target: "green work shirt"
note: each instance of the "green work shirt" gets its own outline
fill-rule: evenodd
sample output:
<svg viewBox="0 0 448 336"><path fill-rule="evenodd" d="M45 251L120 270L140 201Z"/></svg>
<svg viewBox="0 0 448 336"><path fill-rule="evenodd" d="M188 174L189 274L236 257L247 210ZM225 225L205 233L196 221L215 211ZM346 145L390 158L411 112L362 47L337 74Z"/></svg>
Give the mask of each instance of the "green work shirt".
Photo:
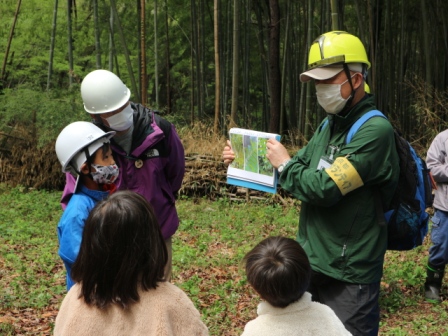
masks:
<svg viewBox="0 0 448 336"><path fill-rule="evenodd" d="M387 228L378 224L374 196L375 190L379 191L383 206L387 206L390 202L398 181L399 165L394 139L393 129L388 120L380 117L371 118L360 127L349 144L345 143L347 132L356 120L368 111L376 109L371 95L367 97L354 106L346 116L329 115L327 125L319 127L308 144L299 151L286 166L279 179L281 186L301 201L299 228L297 239L307 253L313 270L344 282L366 284L380 281L387 242ZM335 158L345 158L354 168L363 185L347 193L343 192L326 169L317 169L322 156L330 156L332 150Z"/></svg>

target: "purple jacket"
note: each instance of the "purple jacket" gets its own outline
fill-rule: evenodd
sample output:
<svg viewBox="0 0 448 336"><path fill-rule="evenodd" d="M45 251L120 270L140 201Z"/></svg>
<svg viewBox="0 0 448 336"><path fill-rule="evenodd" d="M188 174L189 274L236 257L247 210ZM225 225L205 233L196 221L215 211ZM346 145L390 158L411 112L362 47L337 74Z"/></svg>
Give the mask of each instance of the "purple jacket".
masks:
<svg viewBox="0 0 448 336"><path fill-rule="evenodd" d="M115 160L120 169L120 173L115 183L119 190L132 190L144 196L154 208L164 238L167 239L175 233L179 225L179 220L175 206L175 196L181 186L185 170L185 159L183 146L173 124L170 123L142 105L131 103L134 113L134 127L131 152L128 156L115 142L113 137L111 141ZM64 210L73 192L75 180L71 174L66 173L66 183L61 200L61 204Z"/></svg>

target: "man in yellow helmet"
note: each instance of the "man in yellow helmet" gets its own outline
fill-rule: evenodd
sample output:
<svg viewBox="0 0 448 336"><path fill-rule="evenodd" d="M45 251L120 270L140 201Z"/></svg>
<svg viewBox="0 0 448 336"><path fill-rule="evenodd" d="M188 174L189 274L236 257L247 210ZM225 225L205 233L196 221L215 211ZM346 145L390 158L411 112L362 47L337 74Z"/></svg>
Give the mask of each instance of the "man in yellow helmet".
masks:
<svg viewBox="0 0 448 336"><path fill-rule="evenodd" d="M345 142L348 130L365 113L376 109L372 95L366 94L364 86L367 71L370 66L364 46L357 37L343 31L333 31L321 35L312 43L309 54L308 70L299 76L302 83L314 80L318 102L329 115L306 145L292 159L283 145L275 139L270 139L267 144L267 157L279 173L280 186L302 201L297 239L308 255L313 272L309 290L314 300L330 306L353 335L377 335L379 327L379 295L383 264L387 243L387 227L380 225L375 199L381 199L383 208L389 205L398 181L399 167L397 152L395 148L393 128L386 118L371 118L360 127L349 143ZM224 163L230 163L235 157L229 143L223 150Z"/></svg>

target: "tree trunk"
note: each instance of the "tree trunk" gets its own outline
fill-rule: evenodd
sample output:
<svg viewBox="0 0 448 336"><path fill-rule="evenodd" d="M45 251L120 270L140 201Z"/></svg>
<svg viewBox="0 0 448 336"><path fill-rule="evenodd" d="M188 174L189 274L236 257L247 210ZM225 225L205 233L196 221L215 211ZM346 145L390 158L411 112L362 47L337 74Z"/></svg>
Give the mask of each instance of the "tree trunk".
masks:
<svg viewBox="0 0 448 336"><path fill-rule="evenodd" d="M140 21L140 35L141 33L140 40L140 72L141 92L141 96L142 104L145 105L148 103L147 94L147 75L146 52L146 11L145 0L141 0L140 3L141 11L140 16L141 14Z"/></svg>
<svg viewBox="0 0 448 336"><path fill-rule="evenodd" d="M219 47L219 0L214 0L214 47L215 69L215 99L214 130L214 134L218 134L219 129L220 107L220 70Z"/></svg>
<svg viewBox="0 0 448 336"><path fill-rule="evenodd" d="M357 21L359 28L359 37L361 41L365 41L364 34L365 31L364 24L365 23L363 18L361 14L361 6L364 6L364 4L361 4L360 6L360 0L356 0L355 3L355 8L357 16Z"/></svg>
<svg viewBox="0 0 448 336"><path fill-rule="evenodd" d="M286 83L287 76L286 75L286 69L288 56L287 52L288 48L290 29L290 1L288 0L286 4L286 11L285 9L286 17L286 22L285 35L283 51L283 60L281 76L281 87L280 110L280 115L279 134L282 134L284 129L285 115L285 107Z"/></svg>
<svg viewBox="0 0 448 336"><path fill-rule="evenodd" d="M280 63L280 50L279 52L280 44L280 10L278 0L269 0L270 8L270 39L269 43L270 47L269 53L270 81L269 81L271 89L270 110L270 119L269 132L275 133L279 133L279 128L281 100L281 86Z"/></svg>
<svg viewBox="0 0 448 336"><path fill-rule="evenodd" d="M305 111L304 132L304 137L306 140L310 139L311 113L311 101L313 98L311 91L311 84L309 81L306 85L306 100L305 107L306 113ZM305 49L309 50L311 46L313 39L313 33L312 10L313 6L312 4L312 0L308 0L308 21L307 48ZM308 60L308 53L307 51L305 59ZM306 68L309 61L306 61Z"/></svg>
<svg viewBox="0 0 448 336"><path fill-rule="evenodd" d="M114 58L115 51L114 38L114 12L111 6L110 8L109 31L109 56L108 67L109 71L113 72ZM118 77L120 75L117 73ZM118 68L117 71L118 72Z"/></svg>
<svg viewBox="0 0 448 336"><path fill-rule="evenodd" d="M119 30L119 34L125 56L128 72L131 82L132 87L132 91L135 95L136 100L137 102L141 102L140 95L135 81L135 77L132 68L132 64L131 64L129 52L127 46L126 41L117 10L115 0L111 0L111 5L114 13L114 17L116 21L117 26Z"/></svg>
<svg viewBox="0 0 448 336"><path fill-rule="evenodd" d="M191 61L191 95L190 99L191 113L190 123L194 126L195 114L195 80L196 82L195 73L195 58L196 54L195 49L197 37L196 39L196 11L195 0L190 0L191 7L190 5L191 11L191 35L192 33L191 40L192 40L191 45L191 55L190 53Z"/></svg>
<svg viewBox="0 0 448 336"><path fill-rule="evenodd" d="M55 4L53 10L53 16L52 27L51 36L50 51L49 62L47 78L47 90L51 89L50 88L51 79L52 75L53 65L54 50L56 31L57 21L58 1L59 0L55 0Z"/></svg>
<svg viewBox="0 0 448 336"><path fill-rule="evenodd" d="M154 0L154 71L155 89L155 93L156 107L158 108L160 107L159 92L159 71L158 64L159 62L158 51L158 7L157 0ZM141 1L144 2L144 0Z"/></svg>
<svg viewBox="0 0 448 336"><path fill-rule="evenodd" d="M231 59L232 55L231 52L232 21L232 1L225 1L225 8L224 15L222 16L225 21L223 25L225 27L224 32L220 41L220 59L225 61L221 62L221 83L222 87L221 94L221 111L222 109L221 118L221 122L222 128L224 133L226 133L226 129L228 125L227 121L230 114L229 107L229 88L231 84Z"/></svg>
<svg viewBox="0 0 448 336"><path fill-rule="evenodd" d="M137 37L138 35L137 42L137 57L138 79L138 88L140 95L143 100L142 93L142 77L141 73L142 65L142 28L141 19L142 21L142 6L141 4L142 0L134 0L136 4L137 13L136 17L138 18L138 22ZM143 43L144 46L147 43ZM146 13L143 14L144 16Z"/></svg>
<svg viewBox="0 0 448 336"><path fill-rule="evenodd" d="M242 119L242 125L245 127L251 127L250 122L252 120L251 115L251 106L250 102L251 88L250 74L251 66L251 58L250 60L251 51L249 47L242 48L241 54L242 60L240 63L242 67L242 87L241 94L242 98L241 101L242 111L241 115ZM241 26L242 28L243 37L241 39L243 46L249 46L251 42L251 34L252 30L251 23L251 14L252 16L251 7L252 0L246 0L246 6L241 7L244 9L244 18ZM253 118L257 119L257 115Z"/></svg>
<svg viewBox="0 0 448 336"><path fill-rule="evenodd" d="M204 2L207 0L200 0L199 4L198 37L199 51L198 55L199 65L199 85L198 87L199 91L200 115L204 117L205 111L206 89L205 71L206 57L206 44L205 37L206 33L205 24L205 13Z"/></svg>
<svg viewBox="0 0 448 336"><path fill-rule="evenodd" d="M375 41L375 35L377 31L373 29L373 19L374 21L370 0L367 0L367 6L369 9L368 14L369 12L369 27L370 35L369 33L370 43L370 51L369 60L371 64L375 64L375 59L376 45L374 41ZM373 88L375 91L375 85L376 81L375 77L375 70L376 66L375 66L370 69L370 75L371 81L373 84Z"/></svg>
<svg viewBox="0 0 448 336"><path fill-rule="evenodd" d="M97 70L102 68L101 55L100 34L99 31L98 10L98 0L93 0L94 18L94 23L95 41L96 61L96 66Z"/></svg>
<svg viewBox="0 0 448 336"><path fill-rule="evenodd" d="M201 77L201 57L200 34L200 19L201 15L200 10L200 5L199 7L199 11L195 4L194 28L194 52L195 50L194 58L194 62L196 82L196 104L199 118L202 118L203 111L202 106ZM197 0L200 2L202 0Z"/></svg>
<svg viewBox="0 0 448 336"><path fill-rule="evenodd" d="M5 55L3 62L0 80L4 80L5 76L6 65L8 56L14 33L14 31L18 16L21 4L21 0L18 0L16 11L14 17L13 24L12 24L7 44Z"/></svg>
<svg viewBox="0 0 448 336"><path fill-rule="evenodd" d="M68 49L69 71L69 86L71 89L73 82L73 48L72 41L73 43L72 34L72 6L74 6L74 1L72 0L68 0L67 13L68 22L67 20L68 36Z"/></svg>
<svg viewBox="0 0 448 336"><path fill-rule="evenodd" d="M229 129L237 125L236 120L237 113L238 107L238 94L239 86L238 88L239 80L239 32L240 10L240 0L234 0L233 25L233 54L232 77L232 88L231 109L231 113L229 125Z"/></svg>
<svg viewBox="0 0 448 336"><path fill-rule="evenodd" d="M172 110L171 101L171 73L170 68L171 70L171 65L170 58L171 60L170 51L170 45L169 26L168 22L169 18L168 13L168 7L167 0L165 0L164 6L165 14L165 18L166 40L166 52L165 56L166 66L166 108L167 114L170 114Z"/></svg>
<svg viewBox="0 0 448 336"><path fill-rule="evenodd" d="M425 78L427 86L431 86L433 83L433 81L431 69L432 55L429 41L429 37L432 35L429 32L428 20L428 16L426 8L425 0L421 0L421 9L422 21L423 49L425 53L424 55L425 65L425 70L426 78Z"/></svg>
<svg viewBox="0 0 448 336"><path fill-rule="evenodd" d="M331 4L330 2L331 8L331 26L333 31L339 30L338 14L337 5L337 0L331 0Z"/></svg>
<svg viewBox="0 0 448 336"><path fill-rule="evenodd" d="M269 88L270 90L269 81L267 59L264 42L264 33L265 29L263 23L261 3L256 2L255 11L257 22L257 37L259 48L260 66L261 72L260 79L261 77L262 97L262 109L261 126L262 130L266 130L268 127L268 105L269 107L268 98L270 95Z"/></svg>

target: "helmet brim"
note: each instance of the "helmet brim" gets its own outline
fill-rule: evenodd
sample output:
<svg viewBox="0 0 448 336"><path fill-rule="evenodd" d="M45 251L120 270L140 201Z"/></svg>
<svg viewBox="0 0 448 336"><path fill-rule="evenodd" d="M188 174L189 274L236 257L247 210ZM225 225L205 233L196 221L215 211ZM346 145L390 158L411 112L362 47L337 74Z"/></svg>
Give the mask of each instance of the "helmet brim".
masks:
<svg viewBox="0 0 448 336"><path fill-rule="evenodd" d="M91 141L87 143L82 147L80 148L74 153L70 156L62 167L62 172L68 172L70 168L69 169L69 164L70 166L72 160L85 148L89 147L96 142L103 140L104 142L108 142L116 133L115 131L109 131L100 137L96 138ZM97 147L93 149L93 153L94 152L101 146L95 146ZM79 167L76 168L79 169Z"/></svg>
<svg viewBox="0 0 448 336"><path fill-rule="evenodd" d="M306 83L312 79L319 80L326 80L331 78L337 75L343 70L343 66L341 65L342 66L332 67L321 67L312 69L301 74L300 75L300 80L302 83Z"/></svg>
<svg viewBox="0 0 448 336"><path fill-rule="evenodd" d="M101 106L93 107L95 106L90 107L85 104L86 103L83 104L85 111L92 115L102 114L107 113L113 112L121 108L129 102L131 94L130 90L125 86L123 85L124 88L123 95L122 99L118 102L115 103L111 105L109 101L113 101L111 97L102 96L103 102L104 103L99 105Z"/></svg>
<svg viewBox="0 0 448 336"><path fill-rule="evenodd" d="M300 75L300 81L305 83L311 80L311 79L322 80L330 79L340 73L343 69L343 65L341 63L340 65L323 67L314 68L305 72ZM349 63L347 65L349 70L355 72L363 72L363 65L360 63Z"/></svg>

